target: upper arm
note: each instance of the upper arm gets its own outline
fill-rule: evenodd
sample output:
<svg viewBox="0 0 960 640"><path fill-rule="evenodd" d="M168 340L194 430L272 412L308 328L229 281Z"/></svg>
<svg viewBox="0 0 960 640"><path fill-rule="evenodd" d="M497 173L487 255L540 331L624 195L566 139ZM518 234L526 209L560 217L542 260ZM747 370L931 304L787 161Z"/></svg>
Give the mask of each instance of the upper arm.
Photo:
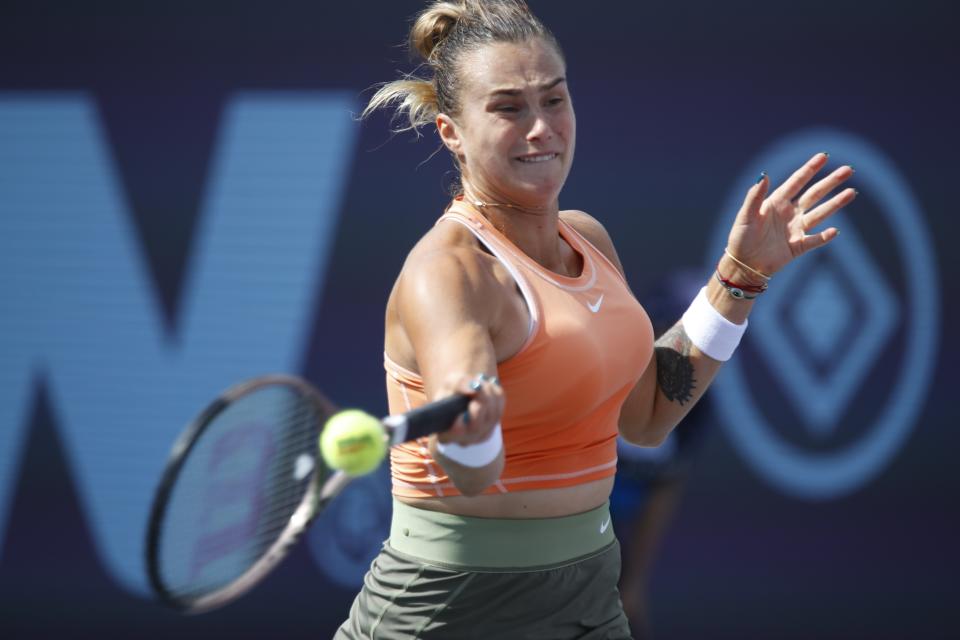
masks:
<svg viewBox="0 0 960 640"><path fill-rule="evenodd" d="M480 372L495 373L496 359L491 337L491 330L497 314L498 294L495 280L476 251L465 247L444 247L421 252L411 256L401 275L397 292L398 313L403 328L412 345L420 374L423 379L427 396L432 399L449 392L451 380L464 374L474 375Z"/></svg>
<svg viewBox="0 0 960 640"><path fill-rule="evenodd" d="M489 267L481 254L473 248L453 246L413 252L398 281L396 304L400 323L412 347L427 398L434 400L457 392L466 393L466 381L481 373L496 376L497 362L491 336L503 297ZM445 434L432 436L429 445L431 453L461 493L467 496L480 494L500 476L505 460L502 447L494 459L480 467L464 466L445 456L439 448L438 439L468 446L486 440L501 419L503 407L503 391L488 383L475 392L468 408L470 420L459 418Z"/></svg>

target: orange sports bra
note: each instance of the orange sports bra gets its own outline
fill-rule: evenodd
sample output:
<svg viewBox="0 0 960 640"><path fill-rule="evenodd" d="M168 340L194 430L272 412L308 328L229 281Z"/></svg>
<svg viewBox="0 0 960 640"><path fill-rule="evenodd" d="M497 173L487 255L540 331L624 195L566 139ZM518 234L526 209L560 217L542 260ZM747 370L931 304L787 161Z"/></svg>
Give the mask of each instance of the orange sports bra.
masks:
<svg viewBox="0 0 960 640"><path fill-rule="evenodd" d="M498 364L498 374L507 400L502 425L506 465L500 479L483 493L509 492L571 486L611 476L617 469L616 440L620 407L652 358L653 332L650 320L615 266L571 226L560 220L559 235L582 256L583 269L579 277L566 277L545 269L515 246L470 205L456 199L438 221L465 225L512 274L531 314L528 338L517 354ZM460 495L428 450L426 439L391 448L391 471L394 496L422 498ZM390 413L400 413L427 403L421 376L396 364L385 354L386 381Z"/></svg>

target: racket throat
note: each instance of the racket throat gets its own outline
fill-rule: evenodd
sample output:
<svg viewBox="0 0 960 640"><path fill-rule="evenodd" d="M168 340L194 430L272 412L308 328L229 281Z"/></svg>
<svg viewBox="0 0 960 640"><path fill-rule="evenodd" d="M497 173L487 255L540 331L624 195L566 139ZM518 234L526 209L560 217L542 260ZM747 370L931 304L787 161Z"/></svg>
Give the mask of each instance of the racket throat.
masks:
<svg viewBox="0 0 960 640"><path fill-rule="evenodd" d="M389 444L392 446L403 443L410 439L409 435L409 422L406 415L400 414L383 418L382 423L389 435Z"/></svg>

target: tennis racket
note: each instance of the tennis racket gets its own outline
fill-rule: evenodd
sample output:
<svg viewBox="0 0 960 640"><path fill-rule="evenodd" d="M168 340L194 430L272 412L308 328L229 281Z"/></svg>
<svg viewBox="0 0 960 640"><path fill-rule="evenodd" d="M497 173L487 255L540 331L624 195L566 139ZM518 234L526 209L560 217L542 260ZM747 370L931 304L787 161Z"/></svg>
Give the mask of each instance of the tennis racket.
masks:
<svg viewBox="0 0 960 640"><path fill-rule="evenodd" d="M185 613L202 613L224 605L240 597L268 575L284 557L324 507L348 485L351 476L328 467L319 452L318 438L326 422L339 409L307 382L291 376L275 375L256 378L232 387L208 406L186 429L176 441L154 497L147 530L146 563L151 586L160 601ZM457 394L404 414L381 419L384 435L391 446L448 429L469 404L470 397Z"/></svg>

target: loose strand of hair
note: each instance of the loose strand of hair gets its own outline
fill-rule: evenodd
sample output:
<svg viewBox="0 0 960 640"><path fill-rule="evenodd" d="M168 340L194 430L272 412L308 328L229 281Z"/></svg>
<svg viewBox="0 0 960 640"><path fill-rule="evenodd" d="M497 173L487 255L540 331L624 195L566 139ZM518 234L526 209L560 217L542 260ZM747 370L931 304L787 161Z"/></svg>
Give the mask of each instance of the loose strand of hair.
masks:
<svg viewBox="0 0 960 640"><path fill-rule="evenodd" d="M412 75L407 75L400 79L381 84L359 117L364 119L378 109L396 106L391 122L395 122L405 114L410 124L393 129L396 133L411 131L420 136L420 127L431 124L439 111L436 92L432 82Z"/></svg>

